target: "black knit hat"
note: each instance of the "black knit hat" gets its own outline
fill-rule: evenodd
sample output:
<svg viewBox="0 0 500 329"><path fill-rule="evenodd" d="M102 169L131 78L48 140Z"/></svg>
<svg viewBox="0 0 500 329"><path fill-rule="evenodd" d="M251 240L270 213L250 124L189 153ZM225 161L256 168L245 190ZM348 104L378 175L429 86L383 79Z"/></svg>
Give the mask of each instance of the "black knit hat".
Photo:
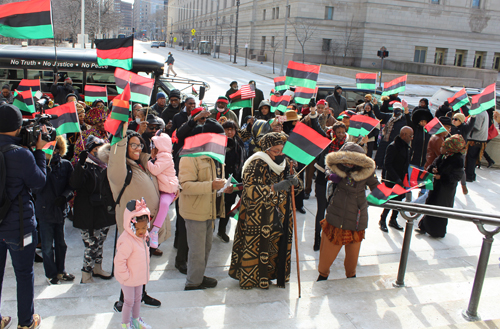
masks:
<svg viewBox="0 0 500 329"><path fill-rule="evenodd" d="M211 118L207 118L207 119L204 125L203 126L203 133L224 133L224 129L223 128L215 119Z"/></svg>
<svg viewBox="0 0 500 329"><path fill-rule="evenodd" d="M441 123L444 127L445 125L449 126L452 126L452 122L451 118L444 116L443 116L439 117L440 124Z"/></svg>
<svg viewBox="0 0 500 329"><path fill-rule="evenodd" d="M15 106L10 104L5 103L0 106L0 133L11 132L18 130L22 125L22 115L19 109Z"/></svg>
<svg viewBox="0 0 500 329"><path fill-rule="evenodd" d="M180 95L180 91L178 89L174 89L170 91L169 97L170 99L175 97L176 98L180 99L181 98Z"/></svg>

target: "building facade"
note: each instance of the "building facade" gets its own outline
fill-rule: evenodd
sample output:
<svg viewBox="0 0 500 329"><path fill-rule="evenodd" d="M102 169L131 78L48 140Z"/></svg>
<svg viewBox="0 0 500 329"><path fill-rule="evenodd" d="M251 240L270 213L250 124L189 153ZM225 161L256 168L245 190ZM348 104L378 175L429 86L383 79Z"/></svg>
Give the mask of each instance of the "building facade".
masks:
<svg viewBox="0 0 500 329"><path fill-rule="evenodd" d="M125 35L128 36L132 34L133 24L134 24L133 17L133 13L132 4L124 1L120 1L121 24L119 28L120 33Z"/></svg>
<svg viewBox="0 0 500 329"><path fill-rule="evenodd" d="M165 40L167 21L165 0L135 0L133 7L133 17L136 37L143 38L147 38L151 40Z"/></svg>
<svg viewBox="0 0 500 329"><path fill-rule="evenodd" d="M208 40L213 44L215 37L217 5L219 9L217 32L217 41L223 52L234 52L234 37L238 12L238 55L243 56L244 47L248 44L249 58L270 61L274 54L279 62L284 42L286 60L304 60L310 62L367 67L378 65L377 51L384 45L389 52L389 60L493 69L500 69L500 0L353 0L349 1L321 0L300 1L296 0L170 0L168 7L173 24L168 27L179 42L192 43L191 30L196 29L196 43L202 40ZM287 28L285 33L285 16L287 16Z"/></svg>

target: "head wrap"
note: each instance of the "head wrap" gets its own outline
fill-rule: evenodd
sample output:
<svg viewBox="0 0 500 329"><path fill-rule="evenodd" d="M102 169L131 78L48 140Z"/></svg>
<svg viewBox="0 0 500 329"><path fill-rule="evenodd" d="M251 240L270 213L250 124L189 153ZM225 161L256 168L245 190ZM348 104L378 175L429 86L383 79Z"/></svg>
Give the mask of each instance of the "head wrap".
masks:
<svg viewBox="0 0 500 329"><path fill-rule="evenodd" d="M84 122L92 126L102 122L106 121L106 109L92 108L86 113Z"/></svg>
<svg viewBox="0 0 500 329"><path fill-rule="evenodd" d="M191 117L193 117L193 118L199 113L205 109L202 107L198 107L194 109L191 112Z"/></svg>
<svg viewBox="0 0 500 329"><path fill-rule="evenodd" d="M219 96L216 102L217 103L222 102L220 103L228 104L229 102L228 98L224 96Z"/></svg>
<svg viewBox="0 0 500 329"><path fill-rule="evenodd" d="M274 132L273 132L265 134L260 140L259 143L262 150L264 151L274 146L279 145L284 145L287 140L287 138L286 134L282 133Z"/></svg>
<svg viewBox="0 0 500 329"><path fill-rule="evenodd" d="M465 153L466 149L466 143L462 136L459 134L455 134L450 137L446 138L443 144L442 145L442 149L444 153L444 154L449 155L456 153L466 154Z"/></svg>

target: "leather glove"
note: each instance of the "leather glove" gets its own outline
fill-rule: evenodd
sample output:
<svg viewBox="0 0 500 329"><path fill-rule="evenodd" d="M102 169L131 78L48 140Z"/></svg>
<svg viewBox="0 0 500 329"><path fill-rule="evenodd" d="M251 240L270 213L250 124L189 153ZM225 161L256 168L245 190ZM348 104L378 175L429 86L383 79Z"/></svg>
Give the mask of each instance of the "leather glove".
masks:
<svg viewBox="0 0 500 329"><path fill-rule="evenodd" d="M82 166L84 166L87 158L88 156L88 152L84 150L84 151L81 152L79 156L79 164Z"/></svg>
<svg viewBox="0 0 500 329"><path fill-rule="evenodd" d="M54 201L54 205L57 207L61 208L65 205L66 201L66 198L64 196L61 196L57 197Z"/></svg>
<svg viewBox="0 0 500 329"><path fill-rule="evenodd" d="M311 98L309 103L309 107L316 107L316 98L314 97L312 98Z"/></svg>
<svg viewBox="0 0 500 329"><path fill-rule="evenodd" d="M293 186L295 186L299 185L299 181L298 177L292 176L294 175L290 175L285 179L289 181L290 181Z"/></svg>
<svg viewBox="0 0 500 329"><path fill-rule="evenodd" d="M290 180L284 179L286 180L284 180L273 185L273 188L275 192L284 191L288 191L293 184L292 183Z"/></svg>

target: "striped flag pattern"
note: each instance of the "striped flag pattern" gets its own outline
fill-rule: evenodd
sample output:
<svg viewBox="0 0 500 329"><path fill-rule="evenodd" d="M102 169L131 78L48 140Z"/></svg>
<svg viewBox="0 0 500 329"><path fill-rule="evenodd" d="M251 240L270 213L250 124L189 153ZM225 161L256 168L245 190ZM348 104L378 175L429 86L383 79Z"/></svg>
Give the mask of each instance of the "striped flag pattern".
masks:
<svg viewBox="0 0 500 329"><path fill-rule="evenodd" d="M213 133L202 133L186 138L184 146L180 153L179 157L196 157L204 155L208 156L217 161L223 164L225 159L225 154L227 143L227 138L225 135Z"/></svg>
<svg viewBox="0 0 500 329"><path fill-rule="evenodd" d="M133 63L133 36L125 38L105 39L96 39L95 41L97 58L97 62L99 66L113 66L122 68L126 70L132 69Z"/></svg>
<svg viewBox="0 0 500 329"><path fill-rule="evenodd" d="M407 75L405 75L388 82L384 83L384 90L382 94L383 96L387 96L403 92L405 91L407 79Z"/></svg>
<svg viewBox="0 0 500 329"><path fill-rule="evenodd" d="M495 107L496 99L496 83L493 83L485 88L481 93L472 97L471 104L471 108L468 113L471 115L476 115L493 107Z"/></svg>
<svg viewBox="0 0 500 329"><path fill-rule="evenodd" d="M85 95L85 102L89 105L91 105L95 100L100 99L105 100L103 101L107 102L107 88L98 86L92 85L87 84L84 89Z"/></svg>
<svg viewBox="0 0 500 329"><path fill-rule="evenodd" d="M117 68L114 73L116 86L119 93L122 93L127 84L130 83L131 98L129 99L133 102L136 102L149 105L151 95L154 85L154 79L146 78L132 72L119 68Z"/></svg>
<svg viewBox="0 0 500 329"><path fill-rule="evenodd" d="M463 106L469 103L469 101L467 93L465 89L466 88L463 88L450 98L447 99L449 103L449 106L453 108L454 111L456 111L462 107Z"/></svg>
<svg viewBox="0 0 500 329"><path fill-rule="evenodd" d="M322 136L312 128L303 123L298 122L290 134L283 148L282 153L299 162L305 165L307 165L313 161L332 141L329 139Z"/></svg>
<svg viewBox="0 0 500 329"><path fill-rule="evenodd" d="M19 108L19 110L30 113L35 113L35 107L33 99L32 92L28 90L21 92L17 90L15 90L14 94L14 98L13 105Z"/></svg>
<svg viewBox="0 0 500 329"><path fill-rule="evenodd" d="M437 134L439 134L446 131L446 130L437 117L434 117L431 121L424 126L424 130L428 133L432 135Z"/></svg>
<svg viewBox="0 0 500 329"><path fill-rule="evenodd" d="M31 89L32 94L33 96L35 95L37 91L41 91L40 79L22 79L17 88L18 91L26 91Z"/></svg>
<svg viewBox="0 0 500 329"><path fill-rule="evenodd" d="M280 96L272 95L270 100L271 102L271 112L273 113L277 110L283 113L287 111L287 107L289 104L291 100L291 96L290 95L286 95Z"/></svg>
<svg viewBox="0 0 500 329"><path fill-rule="evenodd" d="M357 88L362 89L376 90L376 85L377 73L357 73L356 76L356 82Z"/></svg>
<svg viewBox="0 0 500 329"><path fill-rule="evenodd" d="M318 78L320 70L320 65L315 65L303 64L292 61L289 61L288 66L286 71L286 75L285 84L290 85L288 86L304 87L312 89L316 88L316 85Z"/></svg>
<svg viewBox="0 0 500 329"><path fill-rule="evenodd" d="M280 76L282 77L278 77L274 78L275 88L275 89L277 92L284 91L289 89L289 86L285 84L286 76Z"/></svg>
<svg viewBox="0 0 500 329"><path fill-rule="evenodd" d="M51 8L51 4L50 0L32 0L28 1L18 2L5 4L0 6L0 35L8 37L23 39L35 39L52 38L54 37L52 25Z"/></svg>
<svg viewBox="0 0 500 329"><path fill-rule="evenodd" d="M311 98L315 96L317 93L318 89L317 87L313 89L308 88L304 87L296 87L294 94L294 102L298 104L308 104Z"/></svg>
<svg viewBox="0 0 500 329"><path fill-rule="evenodd" d="M66 104L49 109L45 110L45 114L56 115L59 117L50 121L56 130L57 135L62 135L68 133L76 133L80 132L80 128L79 123L76 106L76 102L66 103Z"/></svg>

